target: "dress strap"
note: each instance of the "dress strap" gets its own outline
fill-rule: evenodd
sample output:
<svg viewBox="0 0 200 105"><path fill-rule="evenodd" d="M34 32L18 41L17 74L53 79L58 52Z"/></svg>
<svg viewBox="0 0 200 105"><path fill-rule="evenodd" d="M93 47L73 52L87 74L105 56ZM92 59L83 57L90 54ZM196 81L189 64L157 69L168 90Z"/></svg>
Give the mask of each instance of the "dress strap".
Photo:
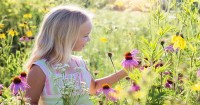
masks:
<svg viewBox="0 0 200 105"><path fill-rule="evenodd" d="M90 88L90 85L92 77L86 65L86 64L82 58L80 57L78 61L80 66L80 67L84 68L81 70L83 70L82 75L83 76L82 79L83 77L85 81L88 88Z"/></svg>
<svg viewBox="0 0 200 105"><path fill-rule="evenodd" d="M33 63L34 64L40 67L46 76L48 76L52 74L52 73L49 69L49 68L46 63L46 60L42 59L40 60L39 60Z"/></svg>

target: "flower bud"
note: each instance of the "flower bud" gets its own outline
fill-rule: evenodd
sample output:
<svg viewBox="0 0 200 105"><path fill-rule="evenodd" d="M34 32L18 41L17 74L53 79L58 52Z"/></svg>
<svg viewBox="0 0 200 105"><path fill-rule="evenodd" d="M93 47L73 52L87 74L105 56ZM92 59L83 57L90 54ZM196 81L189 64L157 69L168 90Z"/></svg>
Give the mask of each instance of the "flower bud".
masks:
<svg viewBox="0 0 200 105"><path fill-rule="evenodd" d="M112 57L112 53L110 52L108 52L108 56L111 58Z"/></svg>

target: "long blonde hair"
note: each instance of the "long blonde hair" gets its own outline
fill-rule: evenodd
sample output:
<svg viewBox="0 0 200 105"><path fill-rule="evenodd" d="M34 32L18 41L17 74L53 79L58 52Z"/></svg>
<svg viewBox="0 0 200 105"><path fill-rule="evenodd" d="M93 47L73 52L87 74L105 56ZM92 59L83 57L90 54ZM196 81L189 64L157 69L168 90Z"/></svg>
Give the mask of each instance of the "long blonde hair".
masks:
<svg viewBox="0 0 200 105"><path fill-rule="evenodd" d="M46 14L40 27L39 33L38 33L32 53L26 65L26 66L29 71L31 67L34 62L38 60L43 58L47 59L47 60L49 64L64 63L68 62L70 59L73 48L79 34L80 26L85 22L89 20L90 20L90 18L84 10L74 6L60 6L53 8L50 12Z"/></svg>

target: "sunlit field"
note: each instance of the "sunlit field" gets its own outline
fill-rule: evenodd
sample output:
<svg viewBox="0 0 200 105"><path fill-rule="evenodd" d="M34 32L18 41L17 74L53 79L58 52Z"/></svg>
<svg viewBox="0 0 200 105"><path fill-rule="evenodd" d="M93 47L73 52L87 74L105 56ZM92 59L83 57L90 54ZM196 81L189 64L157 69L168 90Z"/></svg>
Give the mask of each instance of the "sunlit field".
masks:
<svg viewBox="0 0 200 105"><path fill-rule="evenodd" d="M132 67L131 73L129 70L125 70L129 75L112 86L107 86L115 91L105 95L104 92L99 92L97 95L89 96L95 105L200 105L200 18L200 0L112 0L31 0L1 0L0 4L0 85L0 105L28 105L29 101L24 96L24 91L20 91L20 94L14 96L12 89L9 88L10 84L18 84L15 82L16 76L25 77L27 72L24 66L31 53L34 42L44 15L53 7L60 5L67 5L72 4L86 9L93 17L92 22L94 26L90 35L91 39L82 52L73 52L74 55L81 56L85 61L94 79L97 79L109 75L124 68L124 65L122 64L129 54L133 54L132 59L138 62L137 66ZM104 89L106 84L101 88Z"/></svg>

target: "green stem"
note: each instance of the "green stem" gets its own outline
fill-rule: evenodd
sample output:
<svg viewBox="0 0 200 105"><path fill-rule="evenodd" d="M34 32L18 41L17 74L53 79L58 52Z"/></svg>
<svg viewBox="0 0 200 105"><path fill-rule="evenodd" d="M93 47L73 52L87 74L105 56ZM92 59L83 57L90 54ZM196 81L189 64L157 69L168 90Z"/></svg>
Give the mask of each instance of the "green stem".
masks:
<svg viewBox="0 0 200 105"><path fill-rule="evenodd" d="M116 74L117 71L116 71L116 69L114 64L112 58L109 56L111 62L113 67ZM116 79L118 80L120 85L122 84L120 83L119 78ZM117 77L118 77L118 76Z"/></svg>
<svg viewBox="0 0 200 105"><path fill-rule="evenodd" d="M161 85L160 83L161 86L160 88L161 90L162 93L162 75L163 75L161 71Z"/></svg>
<svg viewBox="0 0 200 105"><path fill-rule="evenodd" d="M20 88L19 92L22 99L21 100L21 105L25 105L24 97Z"/></svg>

